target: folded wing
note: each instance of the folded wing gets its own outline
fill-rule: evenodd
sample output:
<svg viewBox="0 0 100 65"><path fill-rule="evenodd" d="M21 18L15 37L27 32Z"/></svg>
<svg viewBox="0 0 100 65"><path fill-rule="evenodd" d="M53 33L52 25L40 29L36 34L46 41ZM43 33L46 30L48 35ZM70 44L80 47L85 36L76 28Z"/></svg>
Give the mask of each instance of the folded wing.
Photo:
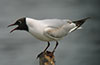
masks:
<svg viewBox="0 0 100 65"><path fill-rule="evenodd" d="M54 27L50 26L46 27L46 29L44 31L44 35L50 38L55 38L53 39L60 38L61 38L67 35L71 29L75 27L76 25L72 23L67 23L62 26L58 27Z"/></svg>
<svg viewBox="0 0 100 65"><path fill-rule="evenodd" d="M86 20L90 18L91 17L89 17L76 21L71 22L73 21L66 22L68 23L62 25L62 26L57 27L51 26L46 27L44 31L44 35L50 38L56 39L57 38L61 38L67 35L67 34L72 32L76 30L77 29L81 29L81 27L80 27Z"/></svg>

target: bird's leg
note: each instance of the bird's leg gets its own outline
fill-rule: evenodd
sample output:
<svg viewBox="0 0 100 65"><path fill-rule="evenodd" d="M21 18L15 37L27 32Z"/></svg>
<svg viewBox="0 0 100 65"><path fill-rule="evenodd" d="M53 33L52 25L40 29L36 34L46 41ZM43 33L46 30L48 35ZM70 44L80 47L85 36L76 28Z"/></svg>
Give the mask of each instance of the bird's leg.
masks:
<svg viewBox="0 0 100 65"><path fill-rule="evenodd" d="M53 50L52 53L54 53L59 43L57 42L59 41L56 41L56 45Z"/></svg>
<svg viewBox="0 0 100 65"><path fill-rule="evenodd" d="M46 52L46 51L50 45L50 42L48 42L48 44L44 51L42 52Z"/></svg>

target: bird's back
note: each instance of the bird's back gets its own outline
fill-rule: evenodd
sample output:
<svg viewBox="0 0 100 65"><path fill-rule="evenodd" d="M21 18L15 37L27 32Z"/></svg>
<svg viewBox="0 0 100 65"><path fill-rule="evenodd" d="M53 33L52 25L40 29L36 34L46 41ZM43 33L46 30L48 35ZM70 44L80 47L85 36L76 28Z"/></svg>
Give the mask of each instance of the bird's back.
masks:
<svg viewBox="0 0 100 65"><path fill-rule="evenodd" d="M47 26L59 27L67 23L67 20L63 19L62 20L60 19L43 19L45 20L40 20L40 24L41 23Z"/></svg>

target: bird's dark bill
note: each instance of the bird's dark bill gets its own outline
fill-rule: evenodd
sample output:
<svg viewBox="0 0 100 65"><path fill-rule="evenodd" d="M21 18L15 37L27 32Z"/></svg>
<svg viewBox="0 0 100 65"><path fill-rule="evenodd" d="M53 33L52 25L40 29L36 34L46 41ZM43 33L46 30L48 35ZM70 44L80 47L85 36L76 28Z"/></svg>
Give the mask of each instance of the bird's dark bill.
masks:
<svg viewBox="0 0 100 65"><path fill-rule="evenodd" d="M17 30L18 27L17 27L13 29L9 32L11 33L16 30Z"/></svg>
<svg viewBox="0 0 100 65"><path fill-rule="evenodd" d="M19 28L17 27L13 29L9 32L11 33ZM8 25L8 27L15 26L15 24L10 24L12 25Z"/></svg>

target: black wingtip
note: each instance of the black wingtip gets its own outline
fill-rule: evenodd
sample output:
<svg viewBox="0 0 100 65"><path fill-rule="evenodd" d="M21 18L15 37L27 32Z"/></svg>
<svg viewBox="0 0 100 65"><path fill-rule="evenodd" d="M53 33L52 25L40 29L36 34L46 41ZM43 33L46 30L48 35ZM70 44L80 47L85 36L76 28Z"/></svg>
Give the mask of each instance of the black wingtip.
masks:
<svg viewBox="0 0 100 65"><path fill-rule="evenodd" d="M87 17L85 18L80 20L74 21L72 22L76 24L76 26L80 27L86 20L91 18L92 17Z"/></svg>

